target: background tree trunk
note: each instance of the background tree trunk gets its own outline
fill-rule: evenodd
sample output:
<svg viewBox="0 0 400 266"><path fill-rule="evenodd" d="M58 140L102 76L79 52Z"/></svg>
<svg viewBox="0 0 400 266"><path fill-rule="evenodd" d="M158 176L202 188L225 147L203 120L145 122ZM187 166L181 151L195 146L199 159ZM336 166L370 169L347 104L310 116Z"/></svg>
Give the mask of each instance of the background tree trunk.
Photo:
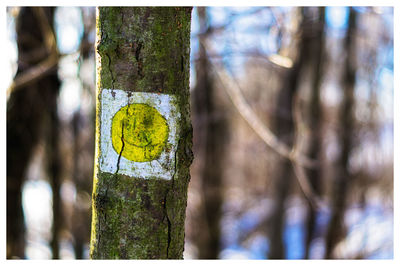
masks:
<svg viewBox="0 0 400 266"><path fill-rule="evenodd" d="M91 259L165 259L169 258L178 259L182 258L184 245L184 226L188 184L190 178L189 169L192 159L192 129L190 121L189 100L189 65L191 8L161 7L125 7L121 8L99 7L97 17L97 84L96 161L93 191L93 211L91 245ZM100 109L102 90L107 89L127 91L128 93L139 92L147 92L172 95L178 99L177 109L181 116L176 125L180 137L175 157L175 173L171 180L160 179L156 176L148 179L133 177L118 173L112 174L100 171L100 141L102 137L100 133L101 119Z"/></svg>
<svg viewBox="0 0 400 266"><path fill-rule="evenodd" d="M324 32L325 28L325 7L318 7L318 19L311 24L310 41L310 45L308 46L310 58L312 84L311 85L311 99L309 105L309 128L311 136L310 137L311 141L308 150L308 157L321 163L314 168L308 170L308 179L316 195L321 196L322 192L322 158L321 154L322 148L322 110L320 100L320 89L324 71L324 64L325 59L324 52L325 36ZM307 260L310 256L310 249L312 241L315 237L317 212L310 203L307 207L306 225L305 256Z"/></svg>
<svg viewBox="0 0 400 266"><path fill-rule="evenodd" d="M24 180L25 172L34 148L38 143L41 136L45 119L49 117L49 112L55 111L50 106L53 104L58 94L59 86L59 82L57 74L57 64L56 64L34 79L12 91L9 99L7 103L7 258L11 258L15 257L24 258L25 238L25 231L22 204L22 187ZM47 40L41 23L48 23L52 29L54 13L54 8L42 8L44 15L40 20L37 12L32 8L21 8L17 20L16 25L18 52L18 69L15 80L29 71L35 66L49 57L53 51L46 49L46 44Z"/></svg>
<svg viewBox="0 0 400 266"><path fill-rule="evenodd" d="M50 244L52 251L52 259L60 259L60 250L59 246L60 238L60 232L64 225L63 220L64 222L62 207L62 203L60 191L61 185L61 165L59 138L59 130L60 126L57 109L58 90L54 90L52 94L49 96L48 111L49 127L47 149L46 158L47 156L49 180L52 190L52 209L53 213L52 234L52 238Z"/></svg>
<svg viewBox="0 0 400 266"><path fill-rule="evenodd" d="M83 117L81 111L76 111L71 122L72 123L73 139L74 140L73 147L72 179L76 187L76 200L73 205L72 222L70 231L73 235L73 243L76 259L83 259L86 246L90 241L91 212L90 205L90 195L92 191L92 181L89 177L93 174L93 169L92 165L87 165L87 161L91 158L93 162L94 138L90 137L88 140L83 131L86 130L94 132L90 129L94 129L94 120Z"/></svg>
<svg viewBox="0 0 400 266"><path fill-rule="evenodd" d="M92 192L92 179L87 177L93 176L93 164L87 164L86 162L94 160L94 145L95 141L93 136L95 125L95 106L89 112L85 114L81 108L77 110L74 114L69 127L72 128L73 141L72 164L72 179L75 185L77 196L73 206L71 229L73 237L73 243L76 259L83 259L85 254L86 245L90 242L91 211L91 201L90 196ZM95 51L94 46L94 41L91 40L90 36L95 30L95 7L81 7L84 29L80 47L80 53L81 57L80 61L79 74L83 90L90 94L91 98L95 99L95 84L89 83L87 80L83 79L84 71L83 65L94 60Z"/></svg>
<svg viewBox="0 0 400 266"><path fill-rule="evenodd" d="M298 89L299 85L301 72L307 59L307 47L308 41L305 29L307 24L307 19L304 13L306 9L302 8L299 43L297 44L298 52L293 67L287 73L287 77L282 88L279 92L277 98L277 108L276 112L277 116L274 122L276 134L282 143L288 147L292 147L294 142L294 137L293 104L293 100ZM268 259L284 259L286 255L284 241L285 215L285 202L290 192L293 176L292 164L287 158L282 158L274 178L273 183L275 194L275 201L269 231L271 245L268 255Z"/></svg>
<svg viewBox="0 0 400 266"><path fill-rule="evenodd" d="M328 228L326 240L326 248L325 257L328 259L334 258L334 248L345 235L345 228L343 223L343 219L346 208L348 189L350 188L351 176L348 169L349 159L353 147L354 126L355 120L353 116L354 100L354 92L356 73L356 47L355 42L356 34L357 12L351 7L348 22L348 26L344 44L345 60L345 64L343 70L343 78L342 82L343 92L343 102L339 116L340 127L339 135L341 150L337 164L336 173L333 185L332 197L331 218Z"/></svg>
<svg viewBox="0 0 400 266"><path fill-rule="evenodd" d="M220 230L221 208L223 200L222 186L223 178L223 166L222 161L225 156L224 148L226 147L228 132L226 119L224 115L224 111L218 106L218 99L216 93L209 60L205 48L202 43L205 43L208 32L212 31L208 27L209 23L205 6L197 8L200 29L198 57L196 63L196 86L193 92L193 105L194 113L193 118L195 126L195 137L194 150L197 160L200 160L199 172L201 197L201 205L198 209L198 217L196 220L196 235L194 239L199 252L198 259L217 259L220 251Z"/></svg>

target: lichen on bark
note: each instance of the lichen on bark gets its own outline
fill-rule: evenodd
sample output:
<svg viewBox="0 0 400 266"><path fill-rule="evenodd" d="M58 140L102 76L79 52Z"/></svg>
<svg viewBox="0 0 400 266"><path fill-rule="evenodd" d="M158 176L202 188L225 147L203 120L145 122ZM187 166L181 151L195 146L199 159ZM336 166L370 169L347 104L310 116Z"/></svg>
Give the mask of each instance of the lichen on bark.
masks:
<svg viewBox="0 0 400 266"><path fill-rule="evenodd" d="M189 68L191 8L173 7L99 7L97 14L97 92L96 147L95 169L93 192L93 212L90 256L94 259L179 259L183 258L184 238L184 225L188 185L190 177L189 169L192 159L192 131L189 108ZM130 92L143 92L173 94L177 99L176 107L181 117L176 124L179 139L175 157L175 171L171 180L164 180L156 176L145 179L138 176L130 176L117 173L113 174L102 172L99 167L100 161L101 93L102 89L112 89Z"/></svg>

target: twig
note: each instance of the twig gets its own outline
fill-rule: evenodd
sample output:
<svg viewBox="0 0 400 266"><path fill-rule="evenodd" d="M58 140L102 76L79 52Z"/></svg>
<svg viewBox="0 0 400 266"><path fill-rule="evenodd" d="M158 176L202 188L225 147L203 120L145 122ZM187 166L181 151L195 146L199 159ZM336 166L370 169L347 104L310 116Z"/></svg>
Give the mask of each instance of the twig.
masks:
<svg viewBox="0 0 400 266"><path fill-rule="evenodd" d="M316 194L309 181L305 172L304 168L295 161L297 160L291 160L291 163L297 180L298 180L300 187L308 201L309 201L313 209L326 209L327 207L320 197ZM294 125L295 134L294 141L291 153L292 153L294 157L297 157L302 147L303 142L299 136L305 135L302 133L304 126L303 128L304 123L302 122L301 113L299 109L299 103L298 105L299 100L298 93L296 93L293 98L293 103L292 114Z"/></svg>
<svg viewBox="0 0 400 266"><path fill-rule="evenodd" d="M53 54L35 66L29 69L16 77L13 82L8 89L7 92L9 94L15 91L28 85L42 77L47 74L54 69L58 62L58 56Z"/></svg>

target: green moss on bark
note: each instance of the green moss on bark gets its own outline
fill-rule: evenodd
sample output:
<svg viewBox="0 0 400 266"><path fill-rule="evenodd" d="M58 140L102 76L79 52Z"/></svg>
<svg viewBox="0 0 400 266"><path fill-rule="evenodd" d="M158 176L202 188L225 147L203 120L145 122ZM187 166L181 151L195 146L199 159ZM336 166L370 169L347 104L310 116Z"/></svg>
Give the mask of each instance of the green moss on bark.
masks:
<svg viewBox="0 0 400 266"><path fill-rule="evenodd" d="M93 212L91 246L91 259L151 259L182 258L184 245L184 225L188 185L190 177L189 169L192 159L192 129L190 121L189 98L189 69L191 8L169 7L100 7L98 11L97 24L97 88L96 151L93 197ZM100 148L101 89L117 89L132 92L147 92L173 94L178 100L176 106L182 117L176 126L180 138L175 157L175 174L171 180L164 180L156 176L146 179L118 174L102 173L99 168Z"/></svg>
<svg viewBox="0 0 400 266"><path fill-rule="evenodd" d="M99 9L98 30L99 43L97 47L101 62L100 76L103 77L99 80L101 88L112 88L130 91L157 92L176 94L182 93L182 84L187 78L189 50L191 8L167 7L162 8L156 7L146 7L142 8L132 7L116 8L104 7Z"/></svg>
<svg viewBox="0 0 400 266"><path fill-rule="evenodd" d="M122 259L150 258L148 259L167 258L168 238L168 221L165 215L164 205L165 203L165 196L170 187L168 181L156 178L148 179L134 178L123 175L116 175L105 173L100 174L97 184L97 188L93 196L95 210L97 223L92 237L98 241L92 241L92 257L97 258Z"/></svg>

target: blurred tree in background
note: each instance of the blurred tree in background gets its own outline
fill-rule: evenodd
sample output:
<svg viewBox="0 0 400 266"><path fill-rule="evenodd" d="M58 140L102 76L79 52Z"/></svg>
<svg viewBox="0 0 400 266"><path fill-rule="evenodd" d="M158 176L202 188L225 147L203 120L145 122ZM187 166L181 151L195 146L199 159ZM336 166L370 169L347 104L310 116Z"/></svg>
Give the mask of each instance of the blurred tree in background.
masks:
<svg viewBox="0 0 400 266"><path fill-rule="evenodd" d="M194 135L194 160L191 170L186 222L185 258L311 259L334 258L393 258L393 7L202 7L193 9L191 51L191 94ZM53 8L7 8L10 54L15 53L10 74L14 79L7 96L7 258L89 258L90 215L94 144L95 8L57 7Z"/></svg>
<svg viewBox="0 0 400 266"><path fill-rule="evenodd" d="M64 258L66 242L73 246L76 258L88 257L83 253L87 250L90 234L90 196L92 185L94 141L94 57L94 8L75 8L75 19L80 16L84 33L73 51L67 51L68 45L60 45L59 35L61 30L60 23L56 18L62 16L62 8L22 8L8 8L9 14L14 16L16 28L16 37L18 48L18 70L14 80L8 91L9 95L7 105L7 258L28 258L50 254L52 258ZM50 195L51 210L40 204L46 194ZM39 218L43 211L52 217ZM81 94L74 95L73 90L77 91L77 86ZM47 187L40 179L49 183L51 187ZM38 192L31 194L35 187ZM69 98L69 102L65 104L65 98ZM48 241L48 246L42 241Z"/></svg>
<svg viewBox="0 0 400 266"><path fill-rule="evenodd" d="M192 171L198 171L197 175L199 179L193 180L192 186L197 188L200 192L201 202L195 215L197 218L194 227L196 231L194 239L199 251L199 259L217 259L220 248L221 236L220 228L223 193L222 174L223 176L223 161L226 156L225 148L228 141L229 135L228 122L225 117L223 107L218 103L219 99L217 93L212 71L203 41L206 40L207 36L212 30L205 7L197 7L197 13L199 20L199 43L198 56L195 65L197 80L196 85L192 93L192 109L194 123L197 127L194 130L194 146L196 157Z"/></svg>
<svg viewBox="0 0 400 266"><path fill-rule="evenodd" d="M53 203L54 219L51 243L54 258L58 258L58 233L60 224L59 183L60 157L58 143L58 133L57 98L60 84L57 74L57 60L58 56L53 28L54 14L54 8L22 8L16 22L16 27L18 50L18 70L12 86L11 94L7 104L7 229L7 258L16 256L24 259L25 229L22 210L22 188L25 172L35 147L41 140L46 139L48 151L46 158L48 166L48 174L53 190Z"/></svg>
<svg viewBox="0 0 400 266"><path fill-rule="evenodd" d="M204 15L197 14L198 24L193 29L193 40L199 40L199 44L193 43L193 60L197 70L194 74L193 107L198 103L198 87L207 80L199 67L205 62L203 54L207 54L207 70L213 78L208 90L212 88L217 92L213 98L224 111L223 117L229 124L229 137L226 143L224 161L213 160L216 170L222 162L220 177L222 197L213 204L221 206L220 223L220 237L218 258L389 258L393 256L392 214L393 142L393 104L390 96L393 92L393 24L392 9L373 7L358 8L306 7L287 8L273 7L226 8L206 7L207 27L202 27ZM208 217L198 214L205 210L203 197L200 185L210 177L201 177L200 167L204 162L200 144L201 129L206 130L207 121L196 119L198 110L193 108L195 156L188 204L187 257L200 258L205 249L199 242L199 234L203 243L213 239L196 226ZM382 234L373 234L371 224L382 227ZM218 117L210 116L210 123Z"/></svg>
<svg viewBox="0 0 400 266"><path fill-rule="evenodd" d="M345 57L342 77L343 101L339 116L340 126L339 130L340 146L341 151L335 171L335 175L332 186L332 212L327 234L326 239L326 245L325 258L334 258L333 254L333 250L337 244L345 235L345 229L343 225L344 215L348 191L352 177L348 169L350 155L353 147L354 121L353 115L354 103L354 90L356 79L356 69L357 65L355 45L357 14L354 9L350 9L347 31L344 42L344 55Z"/></svg>

